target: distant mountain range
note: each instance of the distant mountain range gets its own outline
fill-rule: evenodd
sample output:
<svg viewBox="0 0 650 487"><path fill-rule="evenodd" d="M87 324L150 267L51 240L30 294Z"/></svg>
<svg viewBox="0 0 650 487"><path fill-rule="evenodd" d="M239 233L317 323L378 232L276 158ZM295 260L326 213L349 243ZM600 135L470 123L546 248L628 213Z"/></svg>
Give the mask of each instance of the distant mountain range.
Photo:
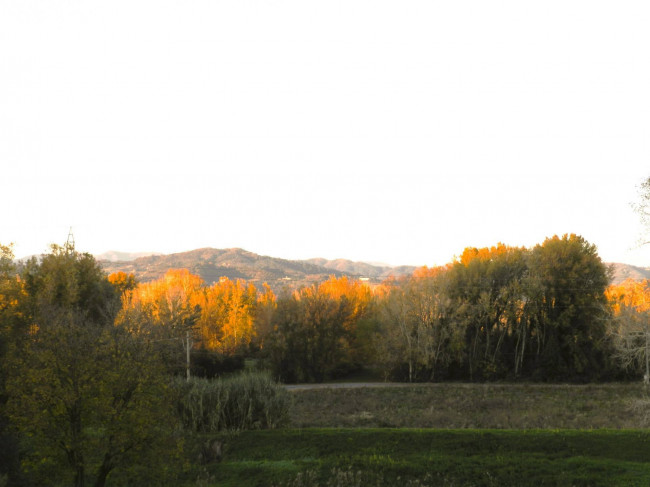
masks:
<svg viewBox="0 0 650 487"><path fill-rule="evenodd" d="M396 266L398 267L384 265L374 264L363 262L355 262L343 259L329 260L321 258L314 258L304 261L329 269L339 271L347 275L361 276L378 279L385 279L391 276L409 275L417 268L413 266Z"/></svg>
<svg viewBox="0 0 650 487"><path fill-rule="evenodd" d="M646 268L634 266L626 264L616 263L611 264L613 271L613 284L619 284L627 279L639 280L650 279L650 268Z"/></svg>
<svg viewBox="0 0 650 487"><path fill-rule="evenodd" d="M397 276L411 274L416 267L410 266L402 266L398 267L380 266L340 259L330 261L325 259L291 260L259 255L239 248L223 249L204 248L186 252L164 255L144 255L110 252L96 256L102 266L109 273L121 271L134 274L142 283L162 277L169 268L186 268L192 273L198 275L208 284L219 281L222 276L232 280L243 279L260 285L265 281L276 291L286 287L293 289L325 280L330 276L366 277L371 282L377 283L392 275ZM121 256L123 260L112 259L115 256Z"/></svg>
<svg viewBox="0 0 650 487"><path fill-rule="evenodd" d="M163 276L168 269L177 268L185 268L194 274L198 275L209 285L223 277L248 280L259 286L266 281L276 292L286 288L292 289L326 280L329 276L361 278L367 278L370 283L378 283L391 276L397 277L411 274L417 268L413 266L402 266L394 267L340 259L330 260L319 258L304 260L290 260L261 255L238 248L224 249L204 248L185 252L166 255L139 253L109 252L96 256L103 268L109 273L121 271L134 274L142 282L154 280ZM650 279L650 269L618 263L613 265L613 282L617 284L628 278L637 280Z"/></svg>
<svg viewBox="0 0 650 487"><path fill-rule="evenodd" d="M162 255L154 252L141 252L133 253L114 251L109 251L102 254L94 256L98 260L103 260L113 262L119 262L132 261L136 259L141 257L145 257L153 255Z"/></svg>

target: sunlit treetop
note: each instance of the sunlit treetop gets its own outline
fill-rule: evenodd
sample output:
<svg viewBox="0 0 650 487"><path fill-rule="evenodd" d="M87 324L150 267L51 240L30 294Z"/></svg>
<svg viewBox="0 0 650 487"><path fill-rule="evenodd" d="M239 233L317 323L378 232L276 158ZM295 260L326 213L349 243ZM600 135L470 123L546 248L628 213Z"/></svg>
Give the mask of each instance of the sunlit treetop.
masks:
<svg viewBox="0 0 650 487"><path fill-rule="evenodd" d="M606 290L606 295L616 313L619 313L623 307L632 308L639 312L650 311L650 280L634 281L636 280L628 279L618 285L612 285Z"/></svg>
<svg viewBox="0 0 650 487"><path fill-rule="evenodd" d="M463 252L456 260L456 262L466 266L471 262L475 260L484 261L490 261L514 251L523 249L516 247L512 247L499 242L496 246L480 248L470 247L465 248Z"/></svg>

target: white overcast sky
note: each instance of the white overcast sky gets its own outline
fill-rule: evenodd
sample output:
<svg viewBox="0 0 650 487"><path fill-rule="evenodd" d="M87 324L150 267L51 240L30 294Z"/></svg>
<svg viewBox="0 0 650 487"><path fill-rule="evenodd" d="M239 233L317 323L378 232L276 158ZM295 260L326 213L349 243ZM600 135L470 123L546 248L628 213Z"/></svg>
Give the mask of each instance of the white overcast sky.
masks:
<svg viewBox="0 0 650 487"><path fill-rule="evenodd" d="M597 246L603 260L650 266L650 246L635 248L641 227L630 205L637 199L637 187L650 173L650 2L640 1L289 0L127 0L0 0L0 244L14 243L17 257L46 251L50 243L63 243L72 226L78 250L99 254L107 250L175 252L204 247L240 247L261 254L292 259L319 257L418 265L444 264L468 246L505 244L532 246L555 234L578 233Z"/></svg>

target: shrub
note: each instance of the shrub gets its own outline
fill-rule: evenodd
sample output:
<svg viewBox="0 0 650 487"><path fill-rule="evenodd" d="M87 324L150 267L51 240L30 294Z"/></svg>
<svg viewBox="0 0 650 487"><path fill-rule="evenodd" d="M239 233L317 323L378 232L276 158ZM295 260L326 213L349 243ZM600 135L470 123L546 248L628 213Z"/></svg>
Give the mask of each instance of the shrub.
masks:
<svg viewBox="0 0 650 487"><path fill-rule="evenodd" d="M174 379L174 388L177 394L176 407L180 419L184 427L193 432L206 433L227 430L268 429L276 428L288 423L289 395L287 391L272 380L268 374L260 373L246 373L228 378L212 380L199 378L193 378L189 381L179 378Z"/></svg>

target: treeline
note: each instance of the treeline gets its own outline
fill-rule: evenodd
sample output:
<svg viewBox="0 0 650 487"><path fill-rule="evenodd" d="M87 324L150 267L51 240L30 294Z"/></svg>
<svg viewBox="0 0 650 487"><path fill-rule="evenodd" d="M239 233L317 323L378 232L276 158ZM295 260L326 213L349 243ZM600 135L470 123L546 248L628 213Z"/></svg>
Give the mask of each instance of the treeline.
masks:
<svg viewBox="0 0 650 487"><path fill-rule="evenodd" d="M626 374L621 363L634 373L638 360L621 360L621 347L630 349L630 322L621 329L621 316L634 314L639 321L641 307L620 307L622 297L630 294L621 287L617 296L609 286L610 274L594 246L575 234L550 238L531 249L499 245L489 248L468 248L453 262L443 267L418 269L412 276L390 280L372 288L357 280L333 277L323 283L277 296L266 285L259 290L249 283L224 279L210 286L185 270L171 270L160 280L136 285L133 277L122 273L108 277L122 292L122 308L116 320L137 327L139 323L158 340L169 340L168 362L180 371L184 365L180 339L188 335L193 341L191 362L194 374L210 376L243 367L246 359L252 359L284 382L317 382L340 377L362 368L371 368L390 380L406 381L522 379L548 381L587 381L620 378Z"/></svg>

